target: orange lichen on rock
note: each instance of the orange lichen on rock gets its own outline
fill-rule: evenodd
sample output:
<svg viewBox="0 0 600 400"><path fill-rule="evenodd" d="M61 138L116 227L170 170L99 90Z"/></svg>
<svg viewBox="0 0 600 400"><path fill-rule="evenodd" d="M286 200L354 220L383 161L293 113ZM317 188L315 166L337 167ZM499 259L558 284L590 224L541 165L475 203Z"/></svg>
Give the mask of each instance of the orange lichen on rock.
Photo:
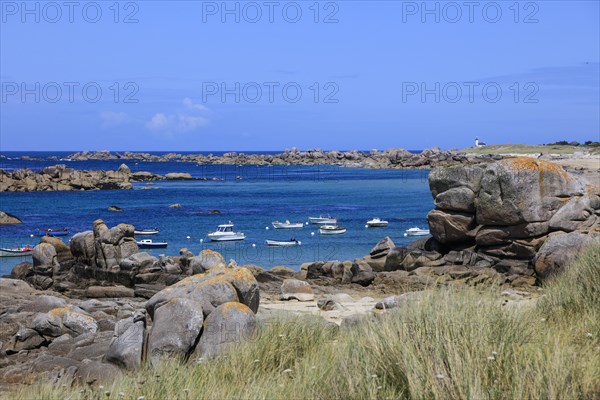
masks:
<svg viewBox="0 0 600 400"><path fill-rule="evenodd" d="M53 317L58 317L62 316L66 313L72 310L71 309L69 306L68 306L64 306L66 307L55 308L49 311L48 314Z"/></svg>
<svg viewBox="0 0 600 400"><path fill-rule="evenodd" d="M222 315L226 317L230 316L232 312L232 311L236 311L236 310L246 314L252 314L252 310L249 307L242 303L238 302L227 302L222 305Z"/></svg>
<svg viewBox="0 0 600 400"><path fill-rule="evenodd" d="M570 179L569 174L559 165L548 161L536 159L529 157L516 157L507 159L509 166L513 169L519 171L536 171L541 173L544 172L553 172L561 175L566 179Z"/></svg>

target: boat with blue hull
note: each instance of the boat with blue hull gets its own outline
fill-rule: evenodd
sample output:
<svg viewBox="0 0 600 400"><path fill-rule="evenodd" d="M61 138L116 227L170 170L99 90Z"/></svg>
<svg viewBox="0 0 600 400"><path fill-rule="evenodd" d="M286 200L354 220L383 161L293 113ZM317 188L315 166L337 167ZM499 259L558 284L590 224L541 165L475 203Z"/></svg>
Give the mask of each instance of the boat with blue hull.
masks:
<svg viewBox="0 0 600 400"><path fill-rule="evenodd" d="M67 229L59 229L61 230L53 229L48 229L46 230L41 230L38 232L38 236L65 236L69 235L69 230Z"/></svg>

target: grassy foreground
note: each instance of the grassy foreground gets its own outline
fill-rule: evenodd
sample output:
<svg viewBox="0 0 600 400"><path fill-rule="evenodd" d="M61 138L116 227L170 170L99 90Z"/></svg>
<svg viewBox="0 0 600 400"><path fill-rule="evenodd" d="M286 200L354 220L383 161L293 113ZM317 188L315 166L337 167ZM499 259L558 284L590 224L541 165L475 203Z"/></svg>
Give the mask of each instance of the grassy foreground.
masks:
<svg viewBox="0 0 600 400"><path fill-rule="evenodd" d="M102 388L69 387L42 385L24 389L14 397L25 399L163 399L239 398L292 399L306 398L333 399L397 398L404 399L533 399L600 399L600 246L595 246L580 256L568 271L543 289L543 296L526 304L504 306L498 290L491 289L483 293L470 289L443 289L429 291L418 303L364 322L351 328L331 329L318 322L300 319L272 322L254 340L239 346L226 357L201 364L181 364L172 360L155 369L128 376Z"/></svg>

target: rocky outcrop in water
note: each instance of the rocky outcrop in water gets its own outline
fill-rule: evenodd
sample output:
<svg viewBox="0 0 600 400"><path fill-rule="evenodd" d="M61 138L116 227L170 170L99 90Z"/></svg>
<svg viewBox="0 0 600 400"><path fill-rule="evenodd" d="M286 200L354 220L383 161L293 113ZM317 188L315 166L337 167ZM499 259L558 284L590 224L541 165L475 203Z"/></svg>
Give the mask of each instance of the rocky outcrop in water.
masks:
<svg viewBox="0 0 600 400"><path fill-rule="evenodd" d="M0 169L0 192L23 192L46 191L100 190L131 189L131 172L127 166L123 165L116 171L88 170L76 170L65 165L48 166L40 171L33 171L27 168L12 171L7 171Z"/></svg>
<svg viewBox="0 0 600 400"><path fill-rule="evenodd" d="M234 165L343 165L372 168L427 168L458 163L470 163L503 158L501 156L481 155L470 155L455 150L445 151L438 148L427 149L419 154L415 154L403 149L394 148L382 151L374 150L367 152L354 150L350 151L325 151L317 149L303 151L293 148L278 154L248 154L232 152L226 153L220 156L196 154L183 154L171 153L164 155L154 155L147 153L126 152L122 153L112 153L107 151L95 152L80 152L72 154L67 158L74 160L109 160L116 159L161 162L160 161L190 162L201 164Z"/></svg>
<svg viewBox="0 0 600 400"><path fill-rule="evenodd" d="M1 211L0 212L0 225L21 224L22 222L19 218L11 214Z"/></svg>
<svg viewBox="0 0 600 400"><path fill-rule="evenodd" d="M116 171L92 170L77 170L62 164L47 167L39 171L34 171L27 168L10 171L0 170L0 192L63 191L86 190L108 190L131 189L133 182L169 180L218 180L218 178L194 178L188 173L168 173L164 176L150 172L140 171L132 173L129 167L123 163Z"/></svg>

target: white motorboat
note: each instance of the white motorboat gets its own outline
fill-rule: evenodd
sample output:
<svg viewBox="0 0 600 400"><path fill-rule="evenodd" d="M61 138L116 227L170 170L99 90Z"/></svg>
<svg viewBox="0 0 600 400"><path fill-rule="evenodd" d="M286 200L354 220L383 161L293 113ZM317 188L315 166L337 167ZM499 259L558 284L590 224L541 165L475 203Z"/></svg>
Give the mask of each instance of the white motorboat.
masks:
<svg viewBox="0 0 600 400"><path fill-rule="evenodd" d="M154 229L139 229L134 230L134 234L137 235L156 235L159 233L159 229L158 228L154 228Z"/></svg>
<svg viewBox="0 0 600 400"><path fill-rule="evenodd" d="M288 247L301 245L301 242L295 239L292 239L288 241L266 240L266 244L269 246Z"/></svg>
<svg viewBox="0 0 600 400"><path fill-rule="evenodd" d="M332 235L343 234L347 232L346 228L333 225L324 225L319 228L319 233L322 235Z"/></svg>
<svg viewBox="0 0 600 400"><path fill-rule="evenodd" d="M244 233L238 232L234 232L233 229L234 225L231 221L227 224L222 224L218 226L216 231L208 234L208 238L212 241L236 241L243 240L246 238Z"/></svg>
<svg viewBox="0 0 600 400"><path fill-rule="evenodd" d="M288 220L284 222L275 221L271 223L275 229L296 229L303 228L303 223L293 223Z"/></svg>
<svg viewBox="0 0 600 400"><path fill-rule="evenodd" d="M155 242L151 239L143 239L141 240L136 242L139 248L165 248L168 246L168 242L165 241L161 242Z"/></svg>
<svg viewBox="0 0 600 400"><path fill-rule="evenodd" d="M0 248L0 257L17 257L32 256L33 251L33 247L32 247L28 245L27 246L18 248Z"/></svg>
<svg viewBox="0 0 600 400"><path fill-rule="evenodd" d="M331 224L335 225L337 223L337 219L330 216L321 216L317 217L309 217L309 223L322 225L323 224Z"/></svg>
<svg viewBox="0 0 600 400"><path fill-rule="evenodd" d="M367 227L371 228L380 227L387 227L389 223L387 222L389 221L382 220L379 218L374 218L371 220L367 221Z"/></svg>
<svg viewBox="0 0 600 400"><path fill-rule="evenodd" d="M416 227L412 227L414 228L407 229L404 234L405 237L410 236L425 236L430 234L430 233L429 229L423 229Z"/></svg>

